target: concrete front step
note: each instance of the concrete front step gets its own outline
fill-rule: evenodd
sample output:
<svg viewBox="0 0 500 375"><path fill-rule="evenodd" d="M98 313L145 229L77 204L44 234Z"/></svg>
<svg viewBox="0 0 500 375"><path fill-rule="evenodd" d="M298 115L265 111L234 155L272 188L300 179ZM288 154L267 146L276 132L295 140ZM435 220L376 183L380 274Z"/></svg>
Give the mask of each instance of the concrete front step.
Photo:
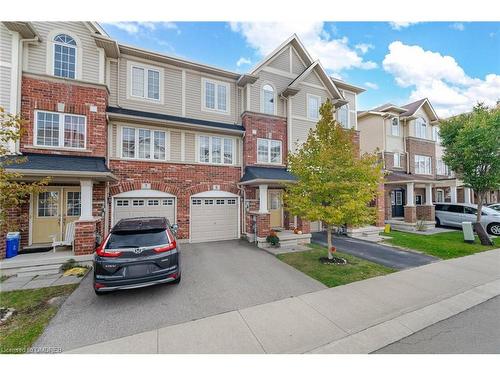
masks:
<svg viewBox="0 0 500 375"><path fill-rule="evenodd" d="M19 268L16 272L18 277L24 277L41 275L45 275L58 274L61 265L59 264L48 264L50 265L39 266L27 267Z"/></svg>
<svg viewBox="0 0 500 375"><path fill-rule="evenodd" d="M70 259L74 259L78 263L90 265L93 257L93 254L75 256L71 251L66 252L46 253L36 253L19 255L13 258L3 259L0 263L1 274L6 275L19 275L20 272L24 276L30 276L33 271L32 275L52 274L54 269L58 270L60 266Z"/></svg>

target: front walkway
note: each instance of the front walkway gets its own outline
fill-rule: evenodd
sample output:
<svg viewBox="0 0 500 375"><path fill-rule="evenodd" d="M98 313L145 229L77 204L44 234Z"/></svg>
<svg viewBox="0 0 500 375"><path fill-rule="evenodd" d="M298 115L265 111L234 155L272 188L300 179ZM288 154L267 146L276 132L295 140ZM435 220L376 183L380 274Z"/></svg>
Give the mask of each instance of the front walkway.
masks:
<svg viewBox="0 0 500 375"><path fill-rule="evenodd" d="M115 340L73 350L71 353L370 353L399 340L435 323L453 316L500 294L500 248L469 256L431 264L333 288L223 313L205 318L149 331Z"/></svg>
<svg viewBox="0 0 500 375"><path fill-rule="evenodd" d="M428 264L439 260L439 259L428 255L415 252L402 250L392 247L346 237L339 237L335 236L333 239L333 244L339 251L389 267L397 269L404 269ZM312 233L312 242L323 246L327 246L326 232Z"/></svg>

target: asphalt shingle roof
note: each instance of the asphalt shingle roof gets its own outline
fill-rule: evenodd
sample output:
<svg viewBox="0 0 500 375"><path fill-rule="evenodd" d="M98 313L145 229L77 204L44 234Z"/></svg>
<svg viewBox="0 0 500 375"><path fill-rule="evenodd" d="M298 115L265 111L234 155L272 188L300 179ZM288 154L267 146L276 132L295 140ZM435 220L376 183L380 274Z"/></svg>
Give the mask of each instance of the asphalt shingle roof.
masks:
<svg viewBox="0 0 500 375"><path fill-rule="evenodd" d="M47 154L26 153L22 155L7 156L1 160L11 160L14 162L9 162L5 164L5 169L34 170L63 171L92 172L97 172L108 173L110 172L105 163L105 159L100 157L61 155Z"/></svg>
<svg viewBox="0 0 500 375"><path fill-rule="evenodd" d="M240 182L244 182L258 179L263 180L273 180L292 181L296 181L297 178L284 168L267 167L263 167L247 166L245 168L245 172Z"/></svg>
<svg viewBox="0 0 500 375"><path fill-rule="evenodd" d="M422 104L426 99L426 98L419 100L412 103L407 104L402 106L402 107L408 110L400 115L402 116L409 116L413 115L416 111Z"/></svg>

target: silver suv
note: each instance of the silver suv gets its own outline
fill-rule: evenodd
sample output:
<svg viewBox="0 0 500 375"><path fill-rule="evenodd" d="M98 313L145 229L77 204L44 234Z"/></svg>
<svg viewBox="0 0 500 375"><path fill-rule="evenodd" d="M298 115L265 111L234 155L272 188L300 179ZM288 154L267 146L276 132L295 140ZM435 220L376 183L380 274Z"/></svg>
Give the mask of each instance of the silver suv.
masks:
<svg viewBox="0 0 500 375"><path fill-rule="evenodd" d="M475 222L477 214L477 205L473 204L462 204L440 203L435 205L435 218L437 227L441 225L462 228L462 222ZM500 212L487 207L482 208L481 222L489 234L500 236Z"/></svg>

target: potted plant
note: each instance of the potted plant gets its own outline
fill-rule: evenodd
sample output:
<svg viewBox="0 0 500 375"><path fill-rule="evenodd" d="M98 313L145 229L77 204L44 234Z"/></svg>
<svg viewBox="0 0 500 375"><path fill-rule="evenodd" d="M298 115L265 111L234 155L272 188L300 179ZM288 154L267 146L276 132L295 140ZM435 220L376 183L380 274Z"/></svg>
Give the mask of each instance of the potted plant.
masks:
<svg viewBox="0 0 500 375"><path fill-rule="evenodd" d="M275 247L279 247L279 238L277 235L276 231L272 230L270 230L269 234L266 238L266 242L270 244L270 246Z"/></svg>

